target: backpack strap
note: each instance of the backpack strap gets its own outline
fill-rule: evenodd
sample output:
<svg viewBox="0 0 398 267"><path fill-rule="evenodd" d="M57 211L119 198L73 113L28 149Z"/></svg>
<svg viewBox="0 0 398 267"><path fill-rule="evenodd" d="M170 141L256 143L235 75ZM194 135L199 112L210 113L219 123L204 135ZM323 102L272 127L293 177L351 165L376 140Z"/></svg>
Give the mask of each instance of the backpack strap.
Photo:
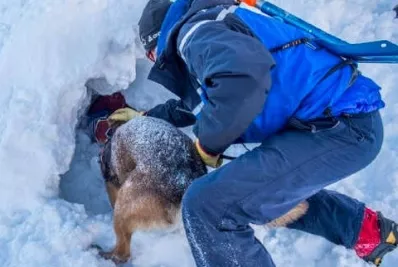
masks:
<svg viewBox="0 0 398 267"><path fill-rule="evenodd" d="M302 44L308 44L310 40L309 38L300 38L281 45L270 49L268 50L272 53L274 53L279 52Z"/></svg>
<svg viewBox="0 0 398 267"><path fill-rule="evenodd" d="M342 60L332 67L329 70L318 82L315 86L316 86L332 75L332 74L346 66L350 66L352 68L353 72L350 80L347 86L347 88L351 86L356 80L360 72L359 72L357 63L354 60L347 58L340 57ZM299 45L306 44L306 45L310 43L311 39L309 38L301 38L286 43L270 49L268 50L272 53L280 52L281 51L295 47ZM333 117L331 107L327 107L323 113L324 117ZM292 118L289 122L289 124L294 124Z"/></svg>
<svg viewBox="0 0 398 267"><path fill-rule="evenodd" d="M359 74L358 67L357 63L353 60L348 58L339 57L343 59L331 68L329 70L322 78L318 83L320 83L337 71L341 69L346 66L350 66L353 70L353 73L350 81L347 87L350 87L355 81ZM281 51L295 47L299 45L305 44L308 45L312 39L308 38L301 38L286 43L270 49L268 50L272 53L280 52Z"/></svg>

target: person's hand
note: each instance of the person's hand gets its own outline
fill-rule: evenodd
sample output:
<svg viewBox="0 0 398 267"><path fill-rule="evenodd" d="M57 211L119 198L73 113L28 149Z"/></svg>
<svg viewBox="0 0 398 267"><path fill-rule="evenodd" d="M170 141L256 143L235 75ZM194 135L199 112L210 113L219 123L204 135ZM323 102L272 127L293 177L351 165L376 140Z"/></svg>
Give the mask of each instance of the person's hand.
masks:
<svg viewBox="0 0 398 267"><path fill-rule="evenodd" d="M220 155L212 155L206 152L201 146L198 139L197 141L196 139L195 144L196 149L202 160L206 165L215 168L217 168L221 166L223 161Z"/></svg>
<svg viewBox="0 0 398 267"><path fill-rule="evenodd" d="M137 110L130 108L121 108L112 113L108 118L108 123L111 125L117 124L124 123L136 117L141 116L145 113L143 112L138 112Z"/></svg>

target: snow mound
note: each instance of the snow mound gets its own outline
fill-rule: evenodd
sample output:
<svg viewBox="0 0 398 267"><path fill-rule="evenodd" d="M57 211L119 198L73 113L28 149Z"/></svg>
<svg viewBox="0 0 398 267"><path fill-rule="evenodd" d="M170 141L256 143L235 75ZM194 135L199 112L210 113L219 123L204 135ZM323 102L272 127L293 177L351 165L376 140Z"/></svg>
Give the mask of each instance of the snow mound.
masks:
<svg viewBox="0 0 398 267"><path fill-rule="evenodd" d="M102 95L129 87L125 93L130 104L140 109L147 109L173 96L165 90L145 80L149 64L141 60L142 52L137 45L136 25L146 0L1 0L0 5L0 231L0 266L9 267L66 267L115 266L110 262L98 258L95 252L86 248L94 242L111 249L115 241L110 210L97 162L98 147L90 142L85 133L76 129L77 122L88 103L89 96L85 87L86 81ZM381 153L375 162L365 170L331 187L366 202L370 207L380 210L393 219L398 220L398 155L396 149L398 141L398 92L396 88L398 67L391 65L363 65L360 70L380 83L387 107L382 113L385 126L385 142ZM398 43L397 21L394 17L391 0L276 0L272 2L351 42L388 39ZM313 267L363 267L367 265L356 258L353 252L333 245L320 238L290 230L265 231L260 227L256 227L256 234L273 256L277 266L292 267L298 265ZM167 266L194 267L189 247L182 231L168 232L138 233L133 236L133 265L143 267ZM383 267L396 267L398 258L397 252L386 258ZM239 145L228 150L228 155L236 155L245 151Z"/></svg>

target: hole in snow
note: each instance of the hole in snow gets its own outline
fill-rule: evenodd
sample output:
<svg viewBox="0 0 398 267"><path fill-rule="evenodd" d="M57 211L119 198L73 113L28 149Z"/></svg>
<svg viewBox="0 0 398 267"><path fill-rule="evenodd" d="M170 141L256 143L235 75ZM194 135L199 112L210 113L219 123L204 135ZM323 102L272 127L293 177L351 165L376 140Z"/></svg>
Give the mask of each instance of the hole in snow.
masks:
<svg viewBox="0 0 398 267"><path fill-rule="evenodd" d="M94 215L108 213L109 214L112 210L109 203L104 183L98 162L99 146L91 142L86 129L77 128L76 133L76 145L74 155L68 171L61 177L60 186L60 197L70 202L84 205L86 212L91 217L98 218ZM134 234L131 250L134 251L135 258L133 266L174 266L189 267L194 265L188 244L182 230L181 231L158 231L154 230L149 232L138 232ZM128 89L122 92L125 96L128 104L140 110L146 110L171 98L175 97L162 87L147 80L147 74L151 65L145 60L137 60L136 71L136 80L130 85ZM111 249L114 243L114 232L97 232L95 242L99 245L107 249ZM126 266L132 266L129 262Z"/></svg>
<svg viewBox="0 0 398 267"><path fill-rule="evenodd" d="M100 148L97 144L92 142L89 133L89 129L82 129L82 127L77 127L76 132L76 145L74 155L68 171L61 177L60 186L60 197L69 202L82 204L89 215L93 215L107 213L111 212L111 208L98 162L98 156ZM151 65L145 60L137 60L136 73L136 80L131 84L127 90L122 91L129 105L141 110L146 110L173 97L172 95L163 88L147 80L147 74ZM108 88L109 86L105 80L101 79L97 79L93 84L93 89L97 89L102 92L116 91Z"/></svg>
<svg viewBox="0 0 398 267"><path fill-rule="evenodd" d="M78 126L76 130L76 144L74 154L68 172L61 176L60 187L60 197L70 202L84 205L85 209L89 215L93 215L110 212L111 208L108 201L103 180L98 162L98 154L100 149L98 145L92 142L87 130Z"/></svg>

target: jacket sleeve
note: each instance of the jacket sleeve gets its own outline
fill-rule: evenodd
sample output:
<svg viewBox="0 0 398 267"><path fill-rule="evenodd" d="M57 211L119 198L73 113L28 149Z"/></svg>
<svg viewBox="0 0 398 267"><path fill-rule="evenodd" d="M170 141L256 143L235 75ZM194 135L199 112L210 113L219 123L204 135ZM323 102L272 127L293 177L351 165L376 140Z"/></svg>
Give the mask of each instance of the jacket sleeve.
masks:
<svg viewBox="0 0 398 267"><path fill-rule="evenodd" d="M158 105L146 112L147 116L159 118L164 120L172 124L177 127L185 127L195 124L196 118L191 112L187 106L180 100L170 99L166 103Z"/></svg>
<svg viewBox="0 0 398 267"><path fill-rule="evenodd" d="M225 151L238 137L242 135L253 120L262 110L271 83L270 70L274 65L274 61L270 53L260 41L254 37L230 30L222 21L218 22L213 21L200 26L186 41L185 45L180 48L180 53L191 73L195 75L206 88L208 102L204 106L194 127L194 131L205 151L212 154L219 154Z"/></svg>

